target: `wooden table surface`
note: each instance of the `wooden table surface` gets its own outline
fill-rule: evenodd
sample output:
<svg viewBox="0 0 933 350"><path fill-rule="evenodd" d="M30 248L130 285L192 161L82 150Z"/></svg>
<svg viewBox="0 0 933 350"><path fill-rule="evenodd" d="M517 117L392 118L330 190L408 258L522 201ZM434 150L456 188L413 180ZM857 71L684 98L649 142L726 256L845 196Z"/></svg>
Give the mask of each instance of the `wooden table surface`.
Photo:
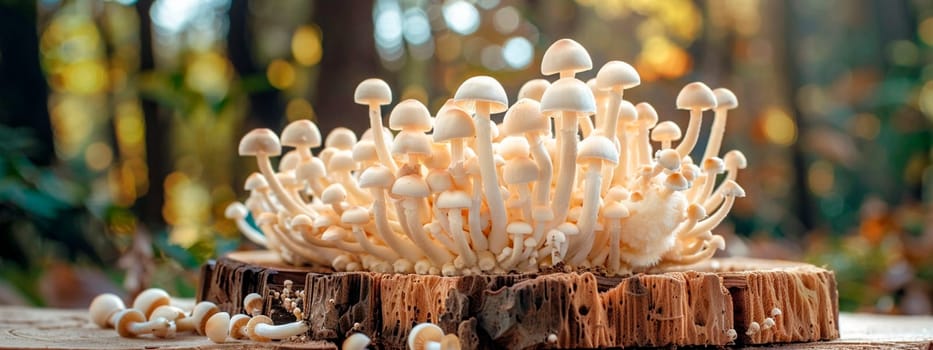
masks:
<svg viewBox="0 0 933 350"><path fill-rule="evenodd" d="M297 349L336 349L333 343L260 343L239 341L222 344L214 344L205 337L189 334L181 334L175 339L160 339L147 336L135 339L120 338L113 330L101 329L91 324L87 319L86 310L69 310L0 306L0 349L25 348L78 349L256 349L260 348ZM925 349L933 349L933 316L890 316L841 313L840 317L841 339L829 342L793 344L786 344L781 348L798 349Z"/></svg>

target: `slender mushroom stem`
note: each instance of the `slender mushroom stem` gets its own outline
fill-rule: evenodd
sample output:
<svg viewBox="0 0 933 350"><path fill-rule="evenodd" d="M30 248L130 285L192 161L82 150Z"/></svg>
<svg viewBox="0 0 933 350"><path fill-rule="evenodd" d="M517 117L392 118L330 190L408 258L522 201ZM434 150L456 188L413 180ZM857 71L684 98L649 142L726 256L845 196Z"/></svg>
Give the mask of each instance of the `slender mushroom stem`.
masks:
<svg viewBox="0 0 933 350"><path fill-rule="evenodd" d="M676 150L680 156L682 158L690 154L690 153L696 145L701 125L703 109L694 108L690 110L690 115L688 127L684 138L677 147Z"/></svg>
<svg viewBox="0 0 933 350"><path fill-rule="evenodd" d="M234 220L240 232L250 241L264 248L267 247L266 237L246 221L246 217L248 213L247 207L243 204L239 202L233 202L225 209L225 216L230 219Z"/></svg>
<svg viewBox="0 0 933 350"><path fill-rule="evenodd" d="M378 237L406 259L413 262L420 260L423 256L415 245L398 237L389 226L387 211L385 194L383 189L374 187L370 190L374 198L373 207L373 214L376 227L376 233Z"/></svg>
<svg viewBox="0 0 933 350"><path fill-rule="evenodd" d="M483 234L481 220L481 199L482 189L479 177L474 175L473 178L472 191L473 189L471 205L468 211L468 222L470 230L470 235L474 249L478 252L487 251L489 248L487 237Z"/></svg>
<svg viewBox="0 0 933 350"><path fill-rule="evenodd" d="M431 241L420 222L418 215L418 200L414 198L403 198L398 210L403 210L399 217L404 217L408 233L414 244L418 246L435 266L441 266L445 263L450 261L454 258L447 250L435 244Z"/></svg>
<svg viewBox="0 0 933 350"><path fill-rule="evenodd" d="M481 177L483 184L483 190L490 213L491 226L489 236L489 248L493 251L500 251L506 246L507 240L505 229L507 222L505 207L498 181L495 167L490 126L489 103L476 103L476 118L475 122L476 132L476 151L480 168Z"/></svg>
<svg viewBox="0 0 933 350"><path fill-rule="evenodd" d="M562 139L559 152L559 166L557 180L552 208L555 217L551 224L554 226L565 221L567 215L572 193L572 188L576 173L575 159L577 151L577 141L578 125L574 113L570 112L561 112L560 129L558 133Z"/></svg>
<svg viewBox="0 0 933 350"><path fill-rule="evenodd" d="M455 240L458 247L458 251L465 261L466 265L471 266L475 266L477 259L476 255L470 247L465 235L462 229L463 225L463 219L461 209L449 209L447 212L447 216L451 231L449 232Z"/></svg>
<svg viewBox="0 0 933 350"><path fill-rule="evenodd" d="M393 173L397 173L398 167L390 155L385 141L385 137L383 131L383 126L381 110L379 103L373 102L368 103L369 111L370 124L377 155L381 163L382 163Z"/></svg>
<svg viewBox="0 0 933 350"><path fill-rule="evenodd" d="M608 226L609 236L609 245L610 247L608 259L609 269L610 274L617 274L620 270L621 265L620 254L621 224L619 219L615 218L609 220Z"/></svg>
<svg viewBox="0 0 933 350"><path fill-rule="evenodd" d="M580 240L576 241L580 244L571 247L569 263L573 265L579 265L583 263L593 247L594 241L594 231L596 216L598 215L600 198L599 195L602 180L600 174L602 166L600 162L593 162L588 166L585 178L585 184L583 205L578 226L580 230Z"/></svg>
<svg viewBox="0 0 933 350"><path fill-rule="evenodd" d="M355 239L361 246L364 249L370 254L386 261L393 261L398 259L399 255L393 250L387 247L375 245L367 238L362 226L363 225L353 224L351 230Z"/></svg>
<svg viewBox="0 0 933 350"><path fill-rule="evenodd" d="M538 134L529 133L525 136L529 137L531 154L539 170L537 180L534 186L534 195L533 203L535 207L549 207L549 200L551 179L553 172L553 166L549 155L544 145L544 138Z"/></svg>
<svg viewBox="0 0 933 350"><path fill-rule="evenodd" d="M302 204L296 202L286 191L278 179L271 165L268 155L264 154L257 154L256 156L258 165L262 174L266 179L280 203L292 214L303 214L311 216L316 214Z"/></svg>
<svg viewBox="0 0 933 350"><path fill-rule="evenodd" d="M708 231L710 231L721 223L731 209L734 203L736 196L725 196L725 201L713 215L697 223L695 227L689 231L691 235Z"/></svg>

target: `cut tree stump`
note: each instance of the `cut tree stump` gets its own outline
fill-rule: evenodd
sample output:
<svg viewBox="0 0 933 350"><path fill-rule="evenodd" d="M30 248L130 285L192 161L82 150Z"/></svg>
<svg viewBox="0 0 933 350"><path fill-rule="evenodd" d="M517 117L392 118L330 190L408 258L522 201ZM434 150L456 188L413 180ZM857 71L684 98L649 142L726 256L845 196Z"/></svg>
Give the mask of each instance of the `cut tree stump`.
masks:
<svg viewBox="0 0 933 350"><path fill-rule="evenodd" d="M299 305L311 326L307 338L340 344L345 337L355 332L365 333L382 349L404 349L408 332L416 324L427 321L437 324L446 332L458 334L465 349L590 348L644 346L701 346L748 345L829 340L839 338L837 289L833 272L804 263L736 258L716 259L688 268L639 274L627 277L607 277L585 272L443 277L426 275L383 274L366 272L338 272L285 265L270 251L232 253L204 266L197 298L217 303L226 312L243 312L242 297L253 292L266 296L264 312L279 324L296 320L272 294L283 290L286 279L294 282L294 289L303 289L306 295ZM553 333L557 342L547 342ZM781 311L779 315L771 316L774 309Z"/></svg>

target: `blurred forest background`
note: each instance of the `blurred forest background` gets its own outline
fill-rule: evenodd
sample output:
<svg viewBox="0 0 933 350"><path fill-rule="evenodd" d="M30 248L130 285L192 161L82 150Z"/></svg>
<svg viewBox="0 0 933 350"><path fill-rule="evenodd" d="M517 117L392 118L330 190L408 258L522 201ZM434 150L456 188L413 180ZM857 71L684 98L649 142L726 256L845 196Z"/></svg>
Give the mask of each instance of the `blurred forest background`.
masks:
<svg viewBox="0 0 933 350"><path fill-rule="evenodd" d="M199 265L220 253L251 248L222 213L227 204L242 197L242 180L256 165L236 155L236 143L247 130L260 126L280 130L289 120L313 118L324 133L340 125L361 132L367 125L365 108L352 103L353 88L363 79L378 76L391 84L397 100L416 97L435 111L469 75L488 74L500 79L513 98L522 82L540 77L538 62L549 44L562 37L574 38L590 50L596 68L615 58L635 65L642 77L642 85L625 93L628 100L654 103L663 118L685 125L687 113L673 109L675 96L684 83L697 80L735 91L741 107L731 113L723 149L743 149L750 161L739 180L748 192L719 232L731 237L726 254L801 260L828 266L838 274L841 309L887 313L930 314L933 297L933 38L933 2L916 0L737 1L643 0L376 0L372 1L126 0L0 0L0 251L0 302L83 308L95 293L117 290L132 294L152 284L191 297Z"/></svg>

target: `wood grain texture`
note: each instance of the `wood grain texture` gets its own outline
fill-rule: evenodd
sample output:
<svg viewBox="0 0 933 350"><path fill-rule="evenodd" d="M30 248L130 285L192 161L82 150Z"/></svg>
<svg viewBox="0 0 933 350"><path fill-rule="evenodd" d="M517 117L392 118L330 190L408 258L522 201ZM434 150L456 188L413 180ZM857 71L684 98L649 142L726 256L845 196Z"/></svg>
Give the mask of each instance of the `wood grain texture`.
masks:
<svg viewBox="0 0 933 350"><path fill-rule="evenodd" d="M638 346L747 345L819 341L839 338L837 292L833 272L810 265L790 262L733 258L712 260L703 264L677 270L653 271L622 278L603 276L588 272L446 277L439 276L315 271L282 265L273 255L260 252L242 252L223 257L205 267L199 298L216 302L226 311L242 312L242 297L251 292L267 295L282 290L285 280L292 280L306 291L305 316L312 326L308 338L338 343L354 331L368 334L383 349L402 349L409 330L417 323L428 321L438 324L446 332L459 334L464 348L590 348ZM271 298L267 298L265 311L280 323L295 319ZM776 326L754 332L748 331L753 321L761 325L770 316ZM555 343L546 342L551 333L558 339ZM781 309L781 315L772 317L773 308Z"/></svg>

